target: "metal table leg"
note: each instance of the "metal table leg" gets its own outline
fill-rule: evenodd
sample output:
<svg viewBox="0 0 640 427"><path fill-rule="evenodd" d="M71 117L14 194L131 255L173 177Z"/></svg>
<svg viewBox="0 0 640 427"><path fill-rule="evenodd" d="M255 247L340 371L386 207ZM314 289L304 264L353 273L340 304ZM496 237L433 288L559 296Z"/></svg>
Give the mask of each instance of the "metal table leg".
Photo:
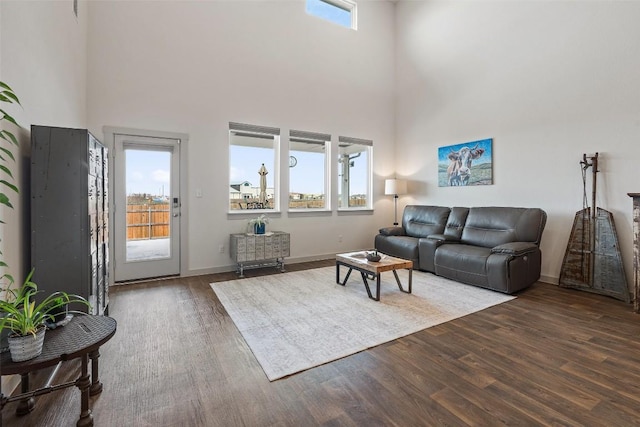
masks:
<svg viewBox="0 0 640 427"><path fill-rule="evenodd" d="M344 279L344 281L340 282L340 272L339 274L340 268L341 263L336 263L336 283L345 286L348 280L353 269L350 267Z"/></svg>
<svg viewBox="0 0 640 427"><path fill-rule="evenodd" d="M392 270L395 277L396 282L400 290L405 293L412 293L412 269L408 269L409 273L408 284L408 290L405 290L402 285L399 278L396 270Z"/></svg>
<svg viewBox="0 0 640 427"><path fill-rule="evenodd" d="M367 293L369 297L370 298L376 301L380 301L380 275L379 273L375 275L376 283L376 292L375 296L372 295L367 278L368 277L373 279L373 275L369 276L369 274L363 271L360 271Z"/></svg>

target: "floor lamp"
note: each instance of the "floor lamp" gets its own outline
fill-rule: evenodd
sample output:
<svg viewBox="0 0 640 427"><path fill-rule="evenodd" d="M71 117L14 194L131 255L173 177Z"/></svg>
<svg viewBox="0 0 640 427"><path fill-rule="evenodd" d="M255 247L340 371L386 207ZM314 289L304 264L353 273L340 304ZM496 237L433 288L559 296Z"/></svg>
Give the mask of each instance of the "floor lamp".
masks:
<svg viewBox="0 0 640 427"><path fill-rule="evenodd" d="M397 200L399 194L405 194L407 191L407 184L406 180L398 179L385 179L385 195L394 195L394 226L398 226L397 213Z"/></svg>

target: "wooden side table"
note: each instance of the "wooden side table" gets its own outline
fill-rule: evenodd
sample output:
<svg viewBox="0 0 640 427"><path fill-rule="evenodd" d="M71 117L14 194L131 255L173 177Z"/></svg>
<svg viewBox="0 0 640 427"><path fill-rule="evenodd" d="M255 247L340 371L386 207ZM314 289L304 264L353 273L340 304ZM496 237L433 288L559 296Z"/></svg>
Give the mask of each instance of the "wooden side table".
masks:
<svg viewBox="0 0 640 427"><path fill-rule="evenodd" d="M0 360L0 375L21 375L21 394L10 397L4 396L0 387L0 411L8 402L19 401L16 411L17 415L25 415L32 411L35 404L33 397L76 385L79 389L81 394L81 411L77 426L82 427L93 426L93 419L89 405L89 396L99 394L102 390L102 385L99 380L98 369L99 347L110 339L116 332L116 320L106 316L82 315L76 315L66 326L47 331L41 355L31 360L20 362L13 362L9 352L2 353ZM55 369L44 387L36 390L29 391L29 373L37 370L56 365L77 358L81 358L81 375L76 381L50 386L57 369ZM91 376L88 371L88 363L91 359Z"/></svg>
<svg viewBox="0 0 640 427"><path fill-rule="evenodd" d="M290 256L290 237L289 233L278 231L274 231L263 234L239 233L230 235L230 255L237 266L236 272L243 278L245 269L270 266L274 266L284 272L284 258Z"/></svg>

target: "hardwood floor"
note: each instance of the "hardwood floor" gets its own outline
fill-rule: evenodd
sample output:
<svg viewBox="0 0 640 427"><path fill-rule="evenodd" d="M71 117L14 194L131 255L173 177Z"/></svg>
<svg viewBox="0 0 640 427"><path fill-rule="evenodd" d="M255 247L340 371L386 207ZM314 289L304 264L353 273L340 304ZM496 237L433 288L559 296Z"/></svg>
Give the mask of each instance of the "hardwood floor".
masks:
<svg viewBox="0 0 640 427"><path fill-rule="evenodd" d="M105 387L101 395L91 399L95 426L463 426L524 425L627 426L640 425L640 316L633 313L630 305L605 297L539 283L519 294L516 299L275 382L270 383L208 283L235 279L234 272L113 287L109 314L118 321L118 332L101 350L100 377ZM74 426L79 416L80 400L76 387L38 397L35 410L25 417L15 417L15 403L3 408L3 426ZM73 379L79 374L79 363L73 362L63 370L57 381ZM289 271L333 265L332 261L287 265ZM247 276L276 273L271 269L247 271ZM34 386L47 379L44 371L32 377Z"/></svg>

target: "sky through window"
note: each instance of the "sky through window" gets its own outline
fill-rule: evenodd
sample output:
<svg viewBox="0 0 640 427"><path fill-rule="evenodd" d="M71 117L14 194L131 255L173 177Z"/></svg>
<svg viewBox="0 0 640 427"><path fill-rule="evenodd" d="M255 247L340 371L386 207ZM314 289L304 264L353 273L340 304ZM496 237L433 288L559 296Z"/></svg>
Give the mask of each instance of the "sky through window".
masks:
<svg viewBox="0 0 640 427"><path fill-rule="evenodd" d="M354 11L346 10L344 9L329 3L322 0L306 0L306 13L319 17L338 24L348 28L352 28L352 19L351 15Z"/></svg>

